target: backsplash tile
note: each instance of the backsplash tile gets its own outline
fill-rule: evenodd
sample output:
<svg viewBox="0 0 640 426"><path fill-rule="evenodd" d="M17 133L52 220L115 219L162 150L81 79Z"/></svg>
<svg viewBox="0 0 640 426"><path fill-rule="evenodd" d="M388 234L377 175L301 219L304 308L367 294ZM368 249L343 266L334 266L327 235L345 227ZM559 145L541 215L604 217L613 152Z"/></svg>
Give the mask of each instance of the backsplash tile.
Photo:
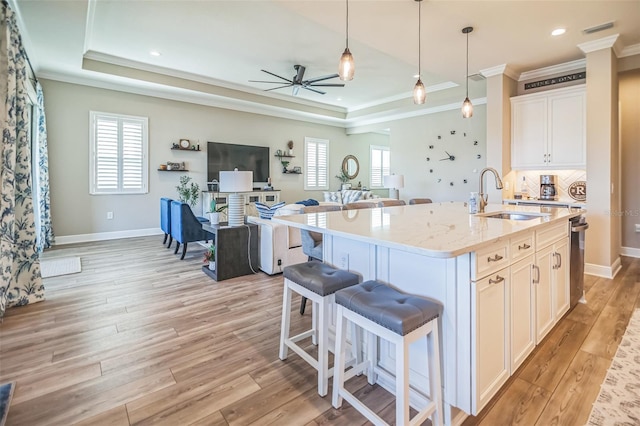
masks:
<svg viewBox="0 0 640 426"><path fill-rule="evenodd" d="M539 198L540 194L540 175L556 175L558 184L558 199L561 201L575 201L568 195L568 189L571 184L577 181L587 181L587 175L585 170L529 170L525 171L516 171L516 188L513 189L516 194L520 193L522 181L524 175L530 198ZM588 195L588 183L587 185L587 197Z"/></svg>

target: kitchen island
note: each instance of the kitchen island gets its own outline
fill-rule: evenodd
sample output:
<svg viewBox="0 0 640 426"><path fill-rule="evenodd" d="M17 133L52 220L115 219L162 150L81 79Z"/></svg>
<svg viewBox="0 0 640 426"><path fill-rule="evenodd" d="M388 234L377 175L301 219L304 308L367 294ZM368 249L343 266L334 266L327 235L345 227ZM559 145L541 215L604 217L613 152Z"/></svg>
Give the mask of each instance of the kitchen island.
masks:
<svg viewBox="0 0 640 426"><path fill-rule="evenodd" d="M446 424L457 423L468 414L477 414L493 396L569 308L569 220L585 212L581 209L565 208L488 205L484 214L469 215L466 202L439 203L273 217L275 221L291 226L323 233L324 262L361 275L362 280L379 280L406 292L436 299L444 305L441 334L443 355L443 391ZM415 362L426 355L425 342L416 342L411 348L411 376L427 376L426 363ZM381 342L378 367L394 373L393 349ZM417 407L425 403L418 393L412 395L411 403ZM384 388L393 389L392 383L379 382ZM487 217L503 211L505 218Z"/></svg>

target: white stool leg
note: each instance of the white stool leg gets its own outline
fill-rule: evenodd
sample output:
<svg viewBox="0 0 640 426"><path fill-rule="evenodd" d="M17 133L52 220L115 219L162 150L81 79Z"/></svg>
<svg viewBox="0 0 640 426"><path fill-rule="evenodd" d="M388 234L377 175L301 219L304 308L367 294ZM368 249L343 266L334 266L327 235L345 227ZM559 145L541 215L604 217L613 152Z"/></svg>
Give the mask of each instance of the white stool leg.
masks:
<svg viewBox="0 0 640 426"><path fill-rule="evenodd" d="M377 381L377 376L375 372L375 367L377 366L378 358L378 337L375 333L367 332L368 344L367 358L369 364L367 373L368 383L372 385Z"/></svg>
<svg viewBox="0 0 640 426"><path fill-rule="evenodd" d="M361 364L363 360L362 341L363 332L361 327L357 326L355 323L351 322L351 354L355 361L355 365ZM361 373L357 375L361 375Z"/></svg>
<svg viewBox="0 0 640 426"><path fill-rule="evenodd" d="M328 359L328 331L329 309L329 297L325 297L318 305L319 309L318 310L317 333L319 342L318 347L318 392L320 396L325 397L328 391L328 380L329 376Z"/></svg>
<svg viewBox="0 0 640 426"><path fill-rule="evenodd" d="M340 392L344 387L345 362L346 352L345 343L347 322L343 315L343 307L338 304L337 309L336 336L335 341L334 364L333 385L332 404L334 408L340 408L344 399L340 396Z"/></svg>
<svg viewBox="0 0 640 426"><path fill-rule="evenodd" d="M405 425L409 423L409 356L408 345L403 337L399 336L395 343L396 355L396 425Z"/></svg>
<svg viewBox="0 0 640 426"><path fill-rule="evenodd" d="M311 301L312 309L312 328L313 332L312 337L312 344L314 345L318 345L318 313L320 308L318 303Z"/></svg>
<svg viewBox="0 0 640 426"><path fill-rule="evenodd" d="M283 303L281 325L281 332L280 343L279 358L282 360L286 360L288 353L288 348L286 344L285 345L285 340L288 339L290 332L290 320L291 300L292 292L285 279L283 295Z"/></svg>
<svg viewBox="0 0 640 426"><path fill-rule="evenodd" d="M436 319L433 323L433 328L427 337L427 342L429 365L429 378L430 396L431 400L435 402L436 408L432 417L432 425L439 426L443 424L443 413L441 380L439 343L438 328L438 322Z"/></svg>

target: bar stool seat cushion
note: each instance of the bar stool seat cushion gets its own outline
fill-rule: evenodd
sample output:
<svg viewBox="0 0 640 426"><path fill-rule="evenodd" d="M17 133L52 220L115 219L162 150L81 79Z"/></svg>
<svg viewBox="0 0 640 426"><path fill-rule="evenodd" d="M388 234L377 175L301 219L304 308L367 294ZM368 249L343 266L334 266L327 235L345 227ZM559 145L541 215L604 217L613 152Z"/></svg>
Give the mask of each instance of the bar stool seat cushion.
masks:
<svg viewBox="0 0 640 426"><path fill-rule="evenodd" d="M338 291L335 296L337 303L354 312L396 333L403 336L438 317L442 309L442 305L422 297L402 293L380 282L372 280Z"/></svg>
<svg viewBox="0 0 640 426"><path fill-rule="evenodd" d="M358 284L360 278L356 274L346 271L337 269L321 262L313 261L298 264L285 267L283 271L284 277L305 288L323 297L334 293L339 290Z"/></svg>

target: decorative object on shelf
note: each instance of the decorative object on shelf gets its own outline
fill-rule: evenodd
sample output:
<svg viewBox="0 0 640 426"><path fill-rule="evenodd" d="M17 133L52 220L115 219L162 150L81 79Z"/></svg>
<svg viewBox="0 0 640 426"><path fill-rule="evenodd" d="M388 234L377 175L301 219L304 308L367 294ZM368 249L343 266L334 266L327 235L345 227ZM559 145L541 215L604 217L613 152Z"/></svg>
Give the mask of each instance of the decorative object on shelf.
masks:
<svg viewBox="0 0 640 426"><path fill-rule="evenodd" d="M211 200L210 205L209 212L208 212L210 223L213 225L219 224L220 220L220 213L224 211L228 206L229 205L217 206L216 204L216 200L214 196Z"/></svg>
<svg viewBox="0 0 640 426"><path fill-rule="evenodd" d="M191 145L191 142L187 139L180 139L179 143L180 147L180 148L185 149L190 149Z"/></svg>
<svg viewBox="0 0 640 426"><path fill-rule="evenodd" d="M463 102L462 109L462 114L463 118L468 118L472 117L473 113L473 106L468 96L468 87L469 73L468 69L469 57L469 33L473 32L473 27L469 26L462 29L462 33L466 35L466 97Z"/></svg>
<svg viewBox="0 0 640 426"><path fill-rule="evenodd" d="M283 173L288 173L287 166L288 166L290 162L288 161L281 161L281 163L283 166Z"/></svg>
<svg viewBox="0 0 640 426"><path fill-rule="evenodd" d="M275 155L279 157L282 156L282 151L279 149L277 150Z"/></svg>
<svg viewBox="0 0 640 426"><path fill-rule="evenodd" d="M186 170L186 166L185 162L177 163L171 162L167 162L166 166L166 170L181 171L182 171Z"/></svg>
<svg viewBox="0 0 640 426"><path fill-rule="evenodd" d="M393 174L391 175L386 175L383 179L383 183L385 187L389 188L389 198L399 199L399 189L402 189L404 186L404 175L399 175Z"/></svg>
<svg viewBox="0 0 640 426"><path fill-rule="evenodd" d="M359 172L359 164L358 159L352 155L348 155L344 157L342 164L342 172L350 179L355 179Z"/></svg>
<svg viewBox="0 0 640 426"><path fill-rule="evenodd" d="M216 246L213 244L211 244L208 249L204 253L204 259L203 263L208 263L209 270L210 270L214 271L216 267L215 257L216 251Z"/></svg>
<svg viewBox="0 0 640 426"><path fill-rule="evenodd" d="M349 36L349 5L348 0L346 0L346 47L340 59L339 64L339 79L345 81L349 81L353 79L355 70L355 66L353 56L350 51L348 46Z"/></svg>
<svg viewBox="0 0 640 426"><path fill-rule="evenodd" d="M180 177L180 182L176 189L178 193L180 201L189 204L192 208L196 204L199 196L200 190L199 186L196 182L191 182L192 178L188 176L184 175Z"/></svg>
<svg viewBox="0 0 640 426"><path fill-rule="evenodd" d="M421 4L422 0L416 0L419 5L419 17L418 46L418 79L414 87L413 92L413 96L414 104L424 104L426 100L426 90L424 85L421 80Z"/></svg>
<svg viewBox="0 0 640 426"><path fill-rule="evenodd" d="M287 143L288 153L291 156L293 156L293 150L294 144L292 140L291 140Z"/></svg>
<svg viewBox="0 0 640 426"><path fill-rule="evenodd" d="M244 223L244 219L245 197L240 193L245 192L251 192L253 188L253 171L238 171L237 168L233 171L220 171L219 175L220 179L220 192L230 193L228 206L228 225L233 227L236 226L242 226Z"/></svg>
<svg viewBox="0 0 640 426"><path fill-rule="evenodd" d="M293 173L300 174L302 173L301 167L300 166L296 166L294 167L293 168Z"/></svg>
<svg viewBox="0 0 640 426"><path fill-rule="evenodd" d="M167 170L167 165L165 164L160 164L159 166L159 170Z"/></svg>

